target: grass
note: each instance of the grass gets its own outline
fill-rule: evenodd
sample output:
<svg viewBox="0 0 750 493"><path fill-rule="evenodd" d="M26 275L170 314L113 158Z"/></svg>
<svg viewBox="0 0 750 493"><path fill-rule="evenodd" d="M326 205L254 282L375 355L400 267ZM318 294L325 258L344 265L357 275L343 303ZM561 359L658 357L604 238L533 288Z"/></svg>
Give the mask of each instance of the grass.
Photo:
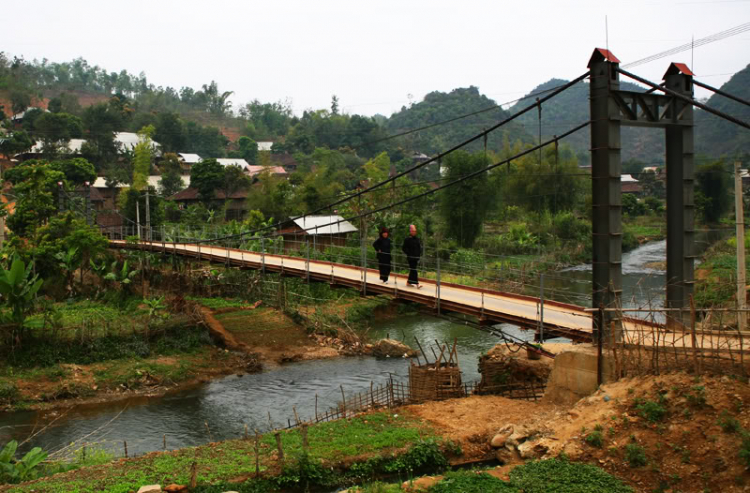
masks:
<svg viewBox="0 0 750 493"><path fill-rule="evenodd" d="M240 299L210 298L186 297L186 299L194 301L207 308L214 310L229 308L245 308L253 306L246 301Z"/></svg>
<svg viewBox="0 0 750 493"><path fill-rule="evenodd" d="M189 484L192 463L197 462L198 481L203 487L200 491L214 491L206 487L213 483L220 483L239 476L252 474L255 470L255 458L253 441L232 440L224 442L143 457L85 469L63 476L56 476L32 485L20 486L9 491L21 493L34 491L38 493L89 493L93 492L126 493L146 484ZM410 448L421 443L425 438L434 437L434 431L414 417L407 414L392 415L387 412L379 412L350 419L324 423L310 427L308 437L310 447L309 458L327 466L337 466L356 457L364 462L379 457L391 460L407 455ZM304 456L299 429L280 433L288 465L294 463ZM276 462L270 457L277 447L274 437L269 434L262 436L260 458L262 471L276 468ZM244 485L240 491L264 491L257 485ZM237 490L240 485L232 485L232 489Z"/></svg>

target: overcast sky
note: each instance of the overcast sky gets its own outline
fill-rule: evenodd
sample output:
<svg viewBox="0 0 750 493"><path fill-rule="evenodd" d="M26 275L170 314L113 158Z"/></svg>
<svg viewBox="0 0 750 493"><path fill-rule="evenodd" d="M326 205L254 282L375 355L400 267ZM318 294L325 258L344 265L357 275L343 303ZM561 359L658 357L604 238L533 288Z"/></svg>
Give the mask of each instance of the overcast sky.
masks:
<svg viewBox="0 0 750 493"><path fill-rule="evenodd" d="M511 101L553 77L570 79L584 72L592 49L606 46L605 19L607 15L609 48L624 64L739 25L750 21L750 0L561 1L557 0L494 1L378 0L299 0L244 1L212 0L88 1L78 0L3 0L2 50L9 54L58 62L80 57L109 71L145 72L150 83L165 86L197 88L215 79L221 90L233 90L234 109L255 98L265 102L289 99L298 115L305 109L329 107L332 94L338 95L342 109L350 113L387 115L435 90L445 91L473 85L498 102ZM695 49L694 70L706 83L719 86L750 62L750 32ZM689 51L632 69L639 74L659 82L670 61L692 62Z"/></svg>

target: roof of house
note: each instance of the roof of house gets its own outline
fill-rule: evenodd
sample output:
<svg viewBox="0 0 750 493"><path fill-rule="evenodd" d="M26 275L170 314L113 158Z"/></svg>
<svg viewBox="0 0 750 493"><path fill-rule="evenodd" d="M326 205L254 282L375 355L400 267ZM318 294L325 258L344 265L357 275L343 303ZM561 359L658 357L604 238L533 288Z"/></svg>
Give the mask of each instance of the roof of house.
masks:
<svg viewBox="0 0 750 493"><path fill-rule="evenodd" d="M167 200L182 201L195 200L199 200L198 191L196 188L188 188L167 198ZM214 193L214 198L218 200L235 199L246 199L248 195L248 189L241 189L234 192L227 197L227 196L223 190L217 189Z"/></svg>
<svg viewBox="0 0 750 493"><path fill-rule="evenodd" d="M250 166L245 159L235 158L217 158L216 161L223 166L227 166L234 165L240 166L243 170L247 171Z"/></svg>
<svg viewBox="0 0 750 493"><path fill-rule="evenodd" d="M249 165L247 171L250 176L254 176L265 171L272 173L270 174L283 175L287 174L286 170L280 166L267 166Z"/></svg>
<svg viewBox="0 0 750 493"><path fill-rule="evenodd" d="M198 154L190 153L178 153L178 155L182 160L184 163L189 164L194 164L199 163L202 159Z"/></svg>
<svg viewBox="0 0 750 493"><path fill-rule="evenodd" d="M30 107L26 109L26 110L16 114L12 115L11 120L15 121L23 119L26 113L27 112L31 110L40 110L43 112L47 113L51 112L49 110L45 108L34 107Z"/></svg>
<svg viewBox="0 0 750 493"><path fill-rule="evenodd" d="M640 193L642 190L642 186L640 183L632 182L624 182L621 186L621 192L624 193Z"/></svg>
<svg viewBox="0 0 750 493"><path fill-rule="evenodd" d="M275 164L286 167L296 167L300 164L293 158L293 156L287 153L279 153L277 154L271 154L270 156L271 162Z"/></svg>
<svg viewBox="0 0 750 493"><path fill-rule="evenodd" d="M114 135L114 140L125 150L132 151L139 142L139 138L137 134L129 132L116 132ZM67 151L71 154L80 154L83 144L87 141L84 139L71 139L67 144ZM41 141L37 141L29 152L33 154L42 152L43 145ZM152 141L152 149L158 153L161 146L156 142Z"/></svg>
<svg viewBox="0 0 750 493"><path fill-rule="evenodd" d="M274 143L273 141L258 141L257 143L259 152L260 151L271 151L271 148Z"/></svg>
<svg viewBox="0 0 750 493"><path fill-rule="evenodd" d="M290 219L299 227L304 230L307 235L321 235L340 234L358 231L359 230L347 221L343 220L343 217L339 215L326 215L322 216L304 216Z"/></svg>
<svg viewBox="0 0 750 493"><path fill-rule="evenodd" d="M621 182L624 183L637 183L638 181L637 179L633 178L631 174L622 174L621 177Z"/></svg>
<svg viewBox="0 0 750 493"><path fill-rule="evenodd" d="M161 175L150 175L148 178L148 185L158 189L159 183L162 177ZM106 177L98 177L97 178L93 185L94 188L110 188L106 186ZM190 186L190 175L181 175L183 186L187 188ZM113 188L128 188L132 185L129 184L119 183L114 187L110 187Z"/></svg>

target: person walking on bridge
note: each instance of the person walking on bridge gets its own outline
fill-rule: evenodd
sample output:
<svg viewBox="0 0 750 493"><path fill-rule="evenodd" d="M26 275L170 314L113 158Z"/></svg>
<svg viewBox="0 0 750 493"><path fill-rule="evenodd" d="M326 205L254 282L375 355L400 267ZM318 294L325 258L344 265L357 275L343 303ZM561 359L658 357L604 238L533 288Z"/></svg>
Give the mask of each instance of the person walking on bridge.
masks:
<svg viewBox="0 0 750 493"><path fill-rule="evenodd" d="M388 284L389 277L391 270L392 260L391 253L392 247L391 240L389 237L389 231L386 227L382 227L378 239L373 244L377 254L380 278L384 284Z"/></svg>
<svg viewBox="0 0 750 493"><path fill-rule="evenodd" d="M404 241L402 247L402 251L406 254L409 266L409 275L407 283L407 286L414 286L419 289L422 287L419 282L417 268L422 252L422 246L417 234L416 226L412 224L409 228L409 236Z"/></svg>

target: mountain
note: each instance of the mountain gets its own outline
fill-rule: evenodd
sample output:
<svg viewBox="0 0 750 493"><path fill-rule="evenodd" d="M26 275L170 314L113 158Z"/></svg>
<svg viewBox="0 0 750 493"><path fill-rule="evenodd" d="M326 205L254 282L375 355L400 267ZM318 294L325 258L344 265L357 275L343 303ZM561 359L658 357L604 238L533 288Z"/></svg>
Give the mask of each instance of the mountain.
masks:
<svg viewBox="0 0 750 493"><path fill-rule="evenodd" d="M696 139L695 149L696 153L712 156L725 156L732 157L742 153L750 153L750 130L746 129L719 117L698 109L695 116L695 125ZM745 122L750 122L750 107L734 101L718 94L713 94L706 103L711 108L721 111ZM733 75L731 79L718 89L748 101L750 100L750 64L742 70Z"/></svg>
<svg viewBox="0 0 750 493"><path fill-rule="evenodd" d="M541 121L543 139L562 133L579 124L589 120L589 86L587 82L581 81L542 105ZM631 127L622 127L622 161L637 159L647 163L663 161L664 148L663 133L655 129ZM590 129L588 127L568 137L563 141L572 147L578 156L580 164L587 164L590 160L589 152L590 144ZM532 104L537 96L529 96L561 86L570 81L559 79L552 79L533 89L526 98L510 108L511 113L515 113ZM539 115L535 109L517 119L527 131L538 137L539 127ZM621 80L620 89L638 92L645 92L644 87ZM549 93L539 94L540 99Z"/></svg>
<svg viewBox="0 0 750 493"><path fill-rule="evenodd" d="M750 131L704 111L695 109L695 153L713 157L730 156L750 152ZM542 110L542 138L559 134L589 118L589 83L580 82L544 104ZM656 129L622 126L622 162L633 159L650 164L664 163L664 133ZM714 93L706 105L750 123L750 107ZM746 100L750 100L750 65L737 73L719 89ZM588 128L564 139L576 152L581 163L589 162L590 132ZM535 109L517 119L529 134L538 136L538 114ZM569 81L560 79L552 79L533 89L529 94L534 94L560 86ZM621 80L620 89L643 93L644 87ZM532 104L535 98L531 97L516 104L509 111L514 113Z"/></svg>
<svg viewBox="0 0 750 493"><path fill-rule="evenodd" d="M405 136L403 141L404 147L431 155L444 151L496 124L509 116L508 112L497 106L496 102L479 92L477 87L472 86L467 88L459 88L447 93L437 91L427 94L421 102L405 107L391 116L385 124L387 134L394 134L438 123L462 115L475 112L480 112L470 117L463 118L454 122L425 129ZM523 127L515 123L511 123L490 134L487 143L487 149L501 151L505 138L511 145L517 140L530 143L533 138ZM471 151L478 151L484 147L483 139L479 139L465 148Z"/></svg>

